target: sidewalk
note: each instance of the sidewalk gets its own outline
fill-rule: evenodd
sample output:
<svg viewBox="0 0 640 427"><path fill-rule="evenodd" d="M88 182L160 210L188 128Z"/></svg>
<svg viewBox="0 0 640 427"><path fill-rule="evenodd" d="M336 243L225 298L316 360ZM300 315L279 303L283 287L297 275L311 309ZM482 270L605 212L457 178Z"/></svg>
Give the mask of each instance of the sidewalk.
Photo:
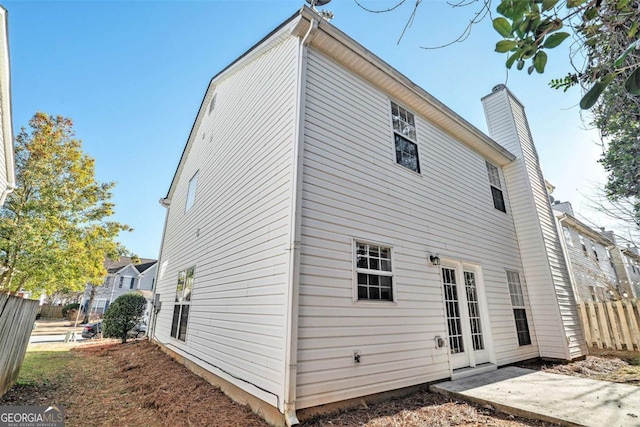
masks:
<svg viewBox="0 0 640 427"><path fill-rule="evenodd" d="M435 384L430 387L431 391L446 395L456 399L470 401L483 405L489 405L505 413L571 426L615 427L640 426L640 387L548 373L515 367L507 367L498 370L463 379Z"/></svg>

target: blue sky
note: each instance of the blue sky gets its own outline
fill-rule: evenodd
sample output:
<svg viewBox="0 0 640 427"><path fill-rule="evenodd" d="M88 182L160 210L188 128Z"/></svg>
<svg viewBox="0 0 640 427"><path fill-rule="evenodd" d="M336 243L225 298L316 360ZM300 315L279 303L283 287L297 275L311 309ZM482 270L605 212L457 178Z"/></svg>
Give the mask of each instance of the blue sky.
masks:
<svg viewBox="0 0 640 427"><path fill-rule="evenodd" d="M11 55L14 132L18 132L37 110L72 118L77 135L87 153L96 159L96 173L98 181L115 181L116 220L131 225L135 231L121 235L119 240L139 257L158 257L165 212L157 201L166 194L210 78L304 5L304 0L210 1L154 1L2 2L9 12L9 38ZM572 202L576 211L599 221L588 209L580 194L591 194L593 186L604 181L604 172L596 162L601 152L596 132L585 129L578 106L580 92L574 89L566 93L548 88L549 79L563 76L570 70L565 47L550 52L546 74L529 76L526 72L506 72L503 55L492 52L499 37L487 20L475 26L468 40L443 49L431 50L420 46L438 46L458 37L472 17L473 7L453 9L441 0L424 0L400 44L396 43L416 2L408 1L391 13L374 14L361 10L353 0L335 0L325 7L336 14L331 22L486 133L486 124L480 100L495 85L504 82L525 105L546 178L556 186L555 198ZM369 8L386 9L396 4L395 0L360 0ZM601 218L599 225L611 225Z"/></svg>

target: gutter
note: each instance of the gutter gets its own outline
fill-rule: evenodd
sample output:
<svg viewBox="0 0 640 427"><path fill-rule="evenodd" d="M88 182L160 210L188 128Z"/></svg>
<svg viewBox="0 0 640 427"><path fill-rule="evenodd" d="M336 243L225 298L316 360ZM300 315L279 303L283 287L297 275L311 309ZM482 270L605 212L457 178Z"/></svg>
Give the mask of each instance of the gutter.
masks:
<svg viewBox="0 0 640 427"><path fill-rule="evenodd" d="M292 156L293 160L291 199L291 217L289 256L289 288L287 304L287 317L285 367L284 390L284 412L285 422L288 427L299 425L296 413L297 363L298 322L300 271L299 272L300 259L302 206L302 171L303 167L305 100L307 47L309 37L312 31L318 28L320 16L312 16L307 31L300 41L297 70L298 76L296 106L294 116L296 130Z"/></svg>

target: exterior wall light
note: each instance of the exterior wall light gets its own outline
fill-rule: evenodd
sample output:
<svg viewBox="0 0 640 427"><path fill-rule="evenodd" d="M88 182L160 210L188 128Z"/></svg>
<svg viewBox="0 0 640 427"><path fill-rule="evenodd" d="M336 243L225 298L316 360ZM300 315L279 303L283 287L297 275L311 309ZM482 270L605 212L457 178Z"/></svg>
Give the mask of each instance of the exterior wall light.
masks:
<svg viewBox="0 0 640 427"><path fill-rule="evenodd" d="M441 264L440 259L441 258L437 255L431 254L429 257L430 262L435 266L439 266Z"/></svg>

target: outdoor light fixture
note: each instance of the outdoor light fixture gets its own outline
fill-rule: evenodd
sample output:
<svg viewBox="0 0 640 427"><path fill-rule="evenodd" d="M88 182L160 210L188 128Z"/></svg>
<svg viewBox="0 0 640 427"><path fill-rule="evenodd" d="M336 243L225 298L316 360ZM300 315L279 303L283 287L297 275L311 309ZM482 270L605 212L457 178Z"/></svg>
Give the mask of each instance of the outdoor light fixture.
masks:
<svg viewBox="0 0 640 427"><path fill-rule="evenodd" d="M440 259L441 258L437 255L431 254L429 257L430 262L435 266L439 266L441 264Z"/></svg>
<svg viewBox="0 0 640 427"><path fill-rule="evenodd" d="M623 299L624 298L628 298L629 295L628 294L625 290L622 294Z"/></svg>

